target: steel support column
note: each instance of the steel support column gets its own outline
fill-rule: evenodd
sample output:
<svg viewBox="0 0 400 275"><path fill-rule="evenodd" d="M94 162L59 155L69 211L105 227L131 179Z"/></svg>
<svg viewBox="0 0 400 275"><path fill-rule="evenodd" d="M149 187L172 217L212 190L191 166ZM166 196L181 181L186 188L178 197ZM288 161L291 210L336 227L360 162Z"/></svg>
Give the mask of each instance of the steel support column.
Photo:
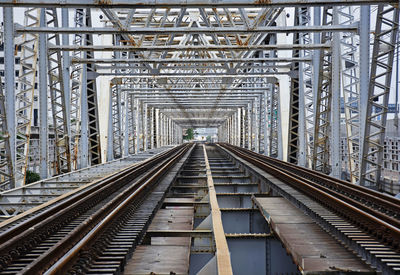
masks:
<svg viewBox="0 0 400 275"><path fill-rule="evenodd" d="M161 135L160 128L160 114L159 109L155 109L155 127L156 143L156 148L159 148L161 145L160 139Z"/></svg>
<svg viewBox="0 0 400 275"><path fill-rule="evenodd" d="M3 10L4 34L4 66L5 70L4 74L5 84L4 92L5 96L5 104L7 124L7 130L9 138L10 152L9 158L12 164L13 170L10 174L11 174L11 179L12 185L16 187L21 186L22 182L18 183L14 181L16 172L15 174L16 152L16 123L15 100L15 89L14 50L14 35L13 8L8 7L4 7Z"/></svg>
<svg viewBox="0 0 400 275"><path fill-rule="evenodd" d="M386 125L388 104L392 75L392 70L394 58L396 38L399 27L399 9L392 6L386 6L382 4L378 6L373 50L372 55L371 71L368 94L368 101L364 134L361 168L361 175L360 184L374 188L381 189L380 183L382 170L384 144Z"/></svg>
<svg viewBox="0 0 400 275"><path fill-rule="evenodd" d="M331 111L330 121L331 127L331 142L330 146L331 166L331 174L333 177L340 178L342 169L341 164L341 157L340 122L341 119L340 114L340 98L341 94L340 87L341 89L340 80L340 36L338 32L334 32L332 35L332 77L331 82L332 88ZM333 7L333 24L338 24L339 20L338 7Z"/></svg>

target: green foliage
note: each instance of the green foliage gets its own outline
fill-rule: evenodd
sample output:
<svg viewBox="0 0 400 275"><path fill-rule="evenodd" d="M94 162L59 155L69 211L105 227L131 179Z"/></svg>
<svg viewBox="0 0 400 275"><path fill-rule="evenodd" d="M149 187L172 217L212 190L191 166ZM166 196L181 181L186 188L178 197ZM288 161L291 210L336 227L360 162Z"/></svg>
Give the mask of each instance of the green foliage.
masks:
<svg viewBox="0 0 400 275"><path fill-rule="evenodd" d="M209 134L206 138L207 143L208 142L211 142L211 136Z"/></svg>
<svg viewBox="0 0 400 275"><path fill-rule="evenodd" d="M27 184L35 182L40 180L40 175L34 172L28 170L26 173L25 185L26 184Z"/></svg>
<svg viewBox="0 0 400 275"><path fill-rule="evenodd" d="M183 138L183 139L188 140L192 140L194 137L194 130L192 128L188 128L186 132L186 134Z"/></svg>

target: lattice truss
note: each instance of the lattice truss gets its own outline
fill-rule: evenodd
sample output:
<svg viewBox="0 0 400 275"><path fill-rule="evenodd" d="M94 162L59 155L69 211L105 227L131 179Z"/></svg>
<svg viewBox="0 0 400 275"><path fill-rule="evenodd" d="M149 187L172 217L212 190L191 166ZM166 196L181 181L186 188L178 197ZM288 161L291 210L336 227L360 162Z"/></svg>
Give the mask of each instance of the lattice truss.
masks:
<svg viewBox="0 0 400 275"><path fill-rule="evenodd" d="M267 87L266 75L271 72L272 63L254 62L253 58L263 55L263 51L249 50L253 46L265 44L267 34L226 32L216 33L196 33L196 29L223 28L234 30L236 28L255 28L272 24L283 9L213 9L209 8L183 9L156 9L125 12L112 10L102 10L110 21L109 25L120 29L135 28L149 29L148 33L118 35L114 37L115 44L132 46L142 49L134 52L114 52L114 59L121 61L113 64L116 74L123 74L132 76L121 80L115 80L115 84L111 88L112 103L110 107L112 111L110 117L113 127L109 134L113 136L107 143L114 148L109 152L110 156L119 157L123 152L130 153L134 147L136 152L149 148L157 143L156 137L157 129L163 135L163 125L157 126L154 109L157 101L174 104L174 112L179 113L180 117L166 111L168 105L158 109L163 115L158 123L174 121L182 127L213 127L228 116L233 116L230 104L235 104L243 99L239 96L250 87L259 89L258 93ZM205 111L189 106L195 101L206 102ZM169 33L168 29L174 30L190 27L193 33ZM259 105L256 113L254 108L252 124L260 123L256 114L262 114ZM249 137L263 142L264 131L262 126L256 137ZM244 134L244 127L238 127L239 118L235 118L236 130ZM154 34L150 31L155 28L166 30L161 34ZM227 112L221 114L221 106L227 105ZM152 49L162 47L166 50L145 50L146 46ZM249 46L249 49L233 50L237 47ZM154 75L152 79L134 77ZM126 97L125 91L135 94ZM137 62L126 62L127 58ZM238 62L247 58L249 62ZM165 60L165 62L155 62L155 60ZM249 77L258 73L259 77ZM143 128L147 129L145 133L141 133ZM253 148L257 148L253 139ZM253 125L253 129L261 127ZM131 108L129 102L134 102ZM231 89L238 89L234 93ZM122 105L116 103L123 101Z"/></svg>
<svg viewBox="0 0 400 275"><path fill-rule="evenodd" d="M399 28L399 9L392 6L379 5L378 7L372 55L368 99L364 131L360 172L360 183L364 185L374 187L381 178L383 158L385 132L386 128L387 113L392 75L392 70L394 58L396 39Z"/></svg>
<svg viewBox="0 0 400 275"><path fill-rule="evenodd" d="M275 157L283 157L280 92L276 76L282 73L291 77L287 160L327 173L331 172L331 150L336 145L331 145L332 123L332 28L335 15L340 26L352 26L359 21L357 7L347 6L337 8L323 7L321 25L325 30L314 33L310 31L293 32L293 44L285 48L293 53L284 66L278 56L277 35L264 29L275 26L284 8L271 7L225 8L198 7L194 8L173 8L101 9L105 28L117 30L113 37L113 46L97 46L113 52L111 59L96 59L93 32L79 32L69 35L72 45L63 45L61 33L46 32L49 133L54 139L52 155L45 157L49 164L48 169L53 176L89 165L101 163L100 128L96 81L98 75L111 75L107 140L107 159L111 160L159 146L167 145L179 141L173 133L186 128L205 127L218 127L221 140ZM354 30L340 32L340 80L346 126L347 157L351 182L375 182L380 178L386 117L399 12L391 6L379 5L376 25L367 114L364 122L360 110L358 35ZM0 163L1 183L25 182L26 172L30 167L32 113L37 70L39 34L35 32L23 32L16 46L20 60L16 96L16 147L10 146L6 132L8 120L5 116L4 98L0 93L1 140ZM24 29L39 27L39 18L45 16L45 28L60 28L59 12L54 8L30 8L25 11ZM90 28L92 24L91 10L82 8L74 10L74 29ZM312 27L311 7L297 7L295 11L295 27ZM62 56L68 51L71 57L71 64ZM15 150L15 164L9 161ZM70 65L69 75L62 70Z"/></svg>

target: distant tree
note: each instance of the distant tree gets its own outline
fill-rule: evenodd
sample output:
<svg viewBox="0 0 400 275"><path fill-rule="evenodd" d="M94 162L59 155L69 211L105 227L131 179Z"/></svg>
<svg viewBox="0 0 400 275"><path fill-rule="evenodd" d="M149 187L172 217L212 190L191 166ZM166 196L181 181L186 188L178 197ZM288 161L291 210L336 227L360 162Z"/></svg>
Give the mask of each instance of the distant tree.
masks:
<svg viewBox="0 0 400 275"><path fill-rule="evenodd" d="M35 182L40 180L40 175L34 172L28 170L26 173L25 184L27 184Z"/></svg>
<svg viewBox="0 0 400 275"><path fill-rule="evenodd" d="M192 128L188 128L186 131L186 135L184 137L185 140L192 140L194 137L194 130Z"/></svg>
<svg viewBox="0 0 400 275"><path fill-rule="evenodd" d="M211 136L209 134L206 138L207 143L208 142L211 142Z"/></svg>

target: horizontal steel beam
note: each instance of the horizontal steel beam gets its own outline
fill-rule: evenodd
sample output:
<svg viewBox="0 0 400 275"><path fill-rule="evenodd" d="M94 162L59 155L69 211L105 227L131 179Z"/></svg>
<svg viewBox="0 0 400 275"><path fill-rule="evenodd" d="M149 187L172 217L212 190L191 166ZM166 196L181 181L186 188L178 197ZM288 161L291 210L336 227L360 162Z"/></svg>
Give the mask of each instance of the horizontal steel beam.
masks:
<svg viewBox="0 0 400 275"><path fill-rule="evenodd" d="M196 124L188 123L177 123L180 127L185 128L197 127L198 128L217 128L222 125L219 122L218 124L212 123L194 123Z"/></svg>
<svg viewBox="0 0 400 275"><path fill-rule="evenodd" d="M86 59L72 58L71 61L73 63L91 63L102 64L115 63L138 64L144 63L149 64L175 64L198 63L244 63L281 62L307 62L313 59L305 57L299 58L279 58L241 58L243 59L235 58L228 58L224 59L220 58L212 59L173 59L175 58L167 59L169 58L161 59Z"/></svg>
<svg viewBox="0 0 400 275"><path fill-rule="evenodd" d="M374 5L382 3L387 4L398 5L398 1L372 0L267 0L263 1L253 0L144 0L146 1L138 0L39 0L0 0L0 6L23 7L21 6L44 7L63 7L82 7L105 8L143 8L192 7L277 7L300 6L329 6L336 5L340 6L345 5Z"/></svg>
<svg viewBox="0 0 400 275"><path fill-rule="evenodd" d="M282 33L305 32L332 32L337 31L344 32L357 32L359 24L352 24L350 25L315 26L259 26L254 28L232 27L210 27L202 28L180 27L173 27L169 28L165 27L158 28L144 27L134 27L123 29L108 27L98 27L91 28L87 27L73 28L36 27L29 27L17 26L15 29L16 32L21 33L29 32L30 33L47 33L70 34L84 33L97 34L134 34L138 35L151 34L189 34L225 34L248 33Z"/></svg>
<svg viewBox="0 0 400 275"><path fill-rule="evenodd" d="M185 71L193 69L196 70L201 70L203 71L207 69L214 70L232 70L231 68L227 68L221 65L198 65L186 64L184 67L180 66L160 66L157 70L183 70ZM235 70L251 69L255 69L255 70L259 69L282 68L288 68L292 65L290 63L282 64L283 63L275 64L265 63L267 64L245 64L238 66ZM111 64L113 65L99 66L96 67L97 71L102 70L140 70L140 74L148 74L144 71L141 70L149 70L146 66L138 66L132 67L128 65L115 65Z"/></svg>
<svg viewBox="0 0 400 275"><path fill-rule="evenodd" d="M239 103L219 103L217 104L213 102L206 102L186 103L181 102L177 103L173 102L174 103L163 102L165 103L155 102L147 102L148 106L152 106L152 108L154 104L156 108L160 109L164 106L169 108L174 105L181 104L181 105L178 109L183 106L185 110L186 109L197 108L201 107L210 109L217 108L221 109L222 108L229 108L246 107L248 103L252 103L247 101L242 101Z"/></svg>
<svg viewBox="0 0 400 275"><path fill-rule="evenodd" d="M260 89L254 89L250 91L252 92L243 92L231 91L231 89L215 89L215 92L209 92L204 87L204 91L200 89L197 91L203 91L200 93L187 93L191 91L189 90L191 89L185 89L186 92L182 92L178 91L175 92L172 90L156 92L144 92L138 91L134 89L123 89L122 87L121 91L129 91L132 95L143 96L141 95L148 96L168 95L179 96L192 96L190 95L198 96L219 95L224 94L234 96L246 95L250 95L257 96L263 94L267 89L268 88Z"/></svg>
<svg viewBox="0 0 400 275"><path fill-rule="evenodd" d="M124 45L120 46L105 45L97 46L77 46L73 45L53 46L49 46L49 50L54 51L122 51L185 51L198 50L219 51L242 50L283 50L304 49L308 50L317 49L329 49L331 46L329 42L324 44L285 44L263 45L204 45L194 46L182 45L160 46L128 46Z"/></svg>
<svg viewBox="0 0 400 275"><path fill-rule="evenodd" d="M156 99L150 98L142 98L140 99L143 103L148 104L152 104L156 103L161 105L166 103L170 103L178 105L193 104L210 104L211 106L215 106L221 103L229 102L230 103L234 102L235 103L242 104L245 102L251 103L251 102L256 100L257 99L255 96L248 98L243 99L239 99L234 97L230 97L226 98L222 96L221 97L218 101L219 102L213 101L211 101L211 104L209 99L204 98L195 100L180 98L165 98L161 101ZM182 106L177 106L180 107Z"/></svg>
<svg viewBox="0 0 400 275"><path fill-rule="evenodd" d="M185 95L192 91L201 91L203 95L204 94L214 94L216 93L206 92L207 91L214 91L218 92L223 91L228 92L234 94L243 94L243 92L232 92L235 91L243 91L247 94L249 90L253 94L260 94L267 90L267 87L262 87L254 88L256 87L242 88L235 87L233 88L169 88L171 89L165 88L121 88L121 91L128 91L132 93L145 94L157 94L172 93L175 95ZM142 91L153 91L155 92L145 93ZM166 92L161 92L164 91Z"/></svg>
<svg viewBox="0 0 400 275"><path fill-rule="evenodd" d="M215 113L219 113L223 112L224 113L229 113L234 112L238 109L234 108L231 109L227 108L222 108L220 109L216 108L214 109ZM191 112L202 113L208 113L209 111L209 110L201 108L197 109L191 109ZM165 108L161 111L164 113L173 112L175 113L178 108L172 107L170 108Z"/></svg>
<svg viewBox="0 0 400 275"><path fill-rule="evenodd" d="M268 73L246 74L224 74L218 75L214 74L206 75L205 74L199 75L184 75L180 74L162 75L149 75L131 76L129 77L140 79L146 78L153 79L160 79L175 78L182 79L187 78L191 79L212 78L228 78L232 77L237 78L251 78L255 77L262 78L266 77L268 75L272 75L287 74L290 72L283 72L275 73L271 72L273 73ZM185 83L174 83L176 85L183 84ZM116 73L116 75L120 75L121 77L121 73Z"/></svg>
<svg viewBox="0 0 400 275"><path fill-rule="evenodd" d="M153 89L160 89L167 88L168 90L168 86L173 86L176 88L187 88L181 85L192 85L196 84L209 85L215 86L212 88L217 88L221 86L226 88L227 83L223 83L221 79L213 79L210 77L205 77L205 79L198 75L191 77L182 77L178 79L174 79L169 77L163 77L159 78L153 77L137 77L127 76L115 77L111 79L110 84L115 85L166 85L167 87L159 87ZM254 88L254 85L264 85L268 83L277 83L277 77L265 76L267 77L253 78L246 77L246 79L240 81L240 83L234 83L234 85L250 85ZM193 82L197 79L201 79L201 82ZM262 89L262 86L258 87Z"/></svg>
<svg viewBox="0 0 400 275"><path fill-rule="evenodd" d="M182 102L182 100L186 100L188 99L191 101L199 102L201 100L207 100L211 99L214 100L218 99L231 100L246 100L250 99L254 100L254 98L260 95L249 94L237 95L223 94L205 95L197 95L189 94L185 96L181 95L180 94L178 98L172 94L159 95L155 96L147 95L142 95L138 94L133 97L135 98L146 102L150 99L155 101L156 100L161 100L162 102L166 102L166 100L172 100L175 102Z"/></svg>
<svg viewBox="0 0 400 275"><path fill-rule="evenodd" d="M174 114L165 114L170 118L176 121L184 122L188 120L191 120L199 122L204 122L215 121L213 122L223 121L231 115L234 113L232 112L223 116L217 117L186 117L182 116L178 117L179 116L174 116ZM190 114L192 113L187 113Z"/></svg>
<svg viewBox="0 0 400 275"><path fill-rule="evenodd" d="M127 72L97 72L98 75L107 76L134 76L140 78L163 78L167 77L172 78L186 78L184 77L196 78L213 77L211 78L220 77L228 78L237 77L262 77L274 75L286 75L291 73L291 71L283 71L281 72L266 72L262 73L258 72L252 73L253 72L246 73L238 72L238 74L214 73L213 72L205 73L201 72L201 75L194 75L194 72L184 73L153 73L155 74L149 73L145 73L139 72L141 73Z"/></svg>

